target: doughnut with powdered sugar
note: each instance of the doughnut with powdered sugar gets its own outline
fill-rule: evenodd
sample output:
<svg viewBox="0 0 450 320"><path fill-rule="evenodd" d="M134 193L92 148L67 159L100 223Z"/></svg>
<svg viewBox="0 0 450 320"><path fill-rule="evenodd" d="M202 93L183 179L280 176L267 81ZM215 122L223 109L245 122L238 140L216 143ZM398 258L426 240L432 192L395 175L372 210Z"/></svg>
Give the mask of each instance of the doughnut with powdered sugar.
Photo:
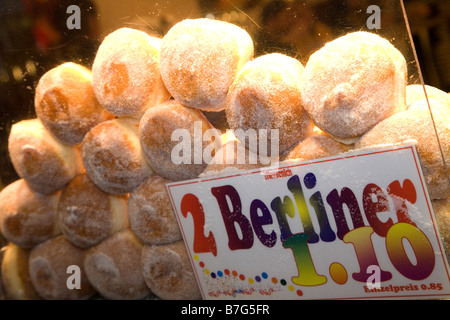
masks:
<svg viewBox="0 0 450 320"><path fill-rule="evenodd" d="M61 142L67 145L76 145L80 143L85 135L92 127L101 122L112 118L114 116L109 113L100 105L95 96L92 86L92 75L90 70L83 66L72 62L68 62L57 66L44 74L39 81L35 91L35 108L37 116L42 122L49 132Z"/></svg>
<svg viewBox="0 0 450 320"><path fill-rule="evenodd" d="M61 233L56 222L57 208L61 192L56 192L49 195L40 193L35 191L29 187L25 180L19 179L5 187L0 193L0 230L5 239L23 248L31 248Z"/></svg>
<svg viewBox="0 0 450 320"><path fill-rule="evenodd" d="M253 42L249 34L243 29L233 24L222 21L204 18L198 19L187 19L179 22L172 27L163 38L160 58L162 78L167 88L174 98L186 106L208 111L219 111L224 109L228 90L237 73L244 64L253 57Z"/></svg>
<svg viewBox="0 0 450 320"><path fill-rule="evenodd" d="M145 111L148 108L170 98L170 94L165 87L161 77L159 61L161 42L160 38L149 35L142 31L130 28L120 28L107 35L103 40L95 56L92 68L92 81L95 94L101 105L111 113L117 116L124 116L139 119Z"/></svg>
<svg viewBox="0 0 450 320"><path fill-rule="evenodd" d="M402 54L387 40L373 33L365 32L352 32L333 40L311 55L305 67L302 78L302 100L305 108L317 127L331 135L336 139L346 144L352 144L362 135L378 123L396 113L406 109L405 95L407 80L407 72L406 61Z"/></svg>
<svg viewBox="0 0 450 320"><path fill-rule="evenodd" d="M138 125L126 119L113 119L99 124L90 130L83 140L81 147L83 164L87 174L94 183L102 190L108 193L121 195L129 193L144 181L149 176L153 174L153 170L148 164L144 157L139 140L138 131Z"/></svg>
<svg viewBox="0 0 450 320"><path fill-rule="evenodd" d="M127 196L112 195L104 192L95 185L86 174L81 174L76 177L62 190L57 213L57 220L58 226L65 237L75 245L81 248L89 248L101 242L116 232L123 230L128 227L127 206Z"/></svg>

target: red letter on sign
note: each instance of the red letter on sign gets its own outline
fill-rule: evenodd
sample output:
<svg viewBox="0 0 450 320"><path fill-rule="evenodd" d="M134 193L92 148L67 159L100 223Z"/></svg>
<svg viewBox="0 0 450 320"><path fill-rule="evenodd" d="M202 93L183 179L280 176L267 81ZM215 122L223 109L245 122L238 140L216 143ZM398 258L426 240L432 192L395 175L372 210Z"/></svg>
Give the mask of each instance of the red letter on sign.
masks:
<svg viewBox="0 0 450 320"><path fill-rule="evenodd" d="M186 218L189 212L191 214L193 219L194 229L194 233L193 248L194 252L198 253L211 252L215 257L217 254L217 249L215 240L214 236L211 231L209 233L207 237L204 235L204 231L205 219L204 210L199 200L195 195L191 194L187 194L183 196L181 203L181 209L182 215Z"/></svg>
<svg viewBox="0 0 450 320"><path fill-rule="evenodd" d="M416 225L410 218L408 213L408 209L406 204L406 200L412 204L416 203L417 197L415 188L413 183L409 179L405 179L403 183L403 188L398 180L393 181L388 187L387 190L388 193L392 198L397 215L398 221L399 222L409 223L415 226Z"/></svg>
<svg viewBox="0 0 450 320"><path fill-rule="evenodd" d="M365 214L370 225L377 234L382 237L386 237L387 232L393 224L392 218L387 219L387 221L383 222L378 218L378 213L385 212L389 210L389 205L388 200L385 194L380 187L372 183L367 185L364 189L363 194L363 206Z"/></svg>

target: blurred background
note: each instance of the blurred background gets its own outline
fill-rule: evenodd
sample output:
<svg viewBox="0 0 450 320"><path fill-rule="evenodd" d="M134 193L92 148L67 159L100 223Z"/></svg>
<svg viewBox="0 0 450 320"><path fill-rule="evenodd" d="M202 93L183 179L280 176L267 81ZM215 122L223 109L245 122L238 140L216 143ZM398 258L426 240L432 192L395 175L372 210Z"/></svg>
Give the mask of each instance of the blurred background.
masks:
<svg viewBox="0 0 450 320"><path fill-rule="evenodd" d="M256 56L270 52L281 52L295 57L305 64L310 54L332 39L351 31L364 30L376 32L390 40L405 56L408 62L411 83L418 83L419 78L404 19L401 2L394 0L295 0L287 1L274 0L126 0L0 0L0 189L18 178L8 157L7 142L11 125L23 119L34 118L34 90L39 79L45 72L59 64L70 61L91 67L98 46L104 37L113 30L124 26L143 30L154 35L163 36L173 24L185 18L209 17L232 22L246 29L254 39ZM425 83L450 92L450 0L404 0L413 39ZM371 14L366 11L370 5L377 5L381 10L377 28L368 30L367 22ZM72 5L76 5L77 11L67 10Z"/></svg>

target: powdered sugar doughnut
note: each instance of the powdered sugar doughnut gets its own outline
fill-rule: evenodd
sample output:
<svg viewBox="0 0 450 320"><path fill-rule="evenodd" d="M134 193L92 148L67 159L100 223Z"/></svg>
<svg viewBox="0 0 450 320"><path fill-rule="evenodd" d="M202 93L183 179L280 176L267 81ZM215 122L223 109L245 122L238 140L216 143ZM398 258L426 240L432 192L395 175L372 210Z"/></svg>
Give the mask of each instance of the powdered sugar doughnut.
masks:
<svg viewBox="0 0 450 320"><path fill-rule="evenodd" d="M135 234L141 240L146 244L161 244L173 242L182 239L181 233L170 200L165 184L172 181L170 181L156 175L152 175L130 194L128 201L128 215L131 229Z"/></svg>
<svg viewBox="0 0 450 320"><path fill-rule="evenodd" d="M207 135L213 129L211 125L203 115L200 110L186 107L182 105L176 100L170 100L147 110L141 120L139 130L140 143L146 160L155 173L166 179L176 181L195 178L203 171L207 164L204 160L204 154L205 150L214 140L214 135L210 135L212 139L204 139Z"/></svg>
<svg viewBox="0 0 450 320"><path fill-rule="evenodd" d="M159 63L159 54L161 43L161 39L149 35L144 32L130 28L120 28L104 38L96 54L92 69L94 93L103 107L111 113L117 116L130 116L136 118L140 118L147 108L168 99L170 95L162 82Z"/></svg>
<svg viewBox="0 0 450 320"><path fill-rule="evenodd" d="M355 149L378 145L397 144L407 141L415 140L420 162L426 183L428 187L429 194L432 199L440 199L447 198L450 194L449 167L445 166L441 155L441 148L446 163L450 163L450 117L444 108L434 108L433 113L434 121L441 145L440 149L439 146L431 117L426 100L419 100L422 102L415 104L407 110L394 115L382 121L364 135L361 138L355 145Z"/></svg>
<svg viewBox="0 0 450 320"><path fill-rule="evenodd" d="M10 158L17 173L21 178L25 179L31 188L41 193L50 194L63 188L71 179L83 170L80 149L63 144L54 138L44 127L39 119L32 119L30 120L23 120L13 125L10 133L8 145Z"/></svg>
<svg viewBox="0 0 450 320"><path fill-rule="evenodd" d="M0 231L7 240L23 248L30 248L55 236L61 233L56 222L57 207L60 196L60 192L56 192L50 195L43 194L33 191L22 178L10 184L0 192Z"/></svg>
<svg viewBox="0 0 450 320"><path fill-rule="evenodd" d="M305 67L302 80L302 99L305 108L317 126L324 131L330 134L336 139L347 144L353 144L356 139L382 120L400 111L405 110L405 90L407 78L407 71L405 58L390 42L375 34L364 32L353 32L327 43L324 47L312 54Z"/></svg>
<svg viewBox="0 0 450 320"><path fill-rule="evenodd" d="M28 268L29 250L20 247L10 242L6 247L3 248L4 251L1 263L1 277L4 290L7 299L14 300L31 300L40 298L33 286L31 282Z"/></svg>
<svg viewBox="0 0 450 320"><path fill-rule="evenodd" d="M91 71L85 67L71 62L60 65L50 70L41 77L35 91L35 108L37 116L53 136L66 145L75 145L81 142L84 136L92 127L101 122L113 118L99 103L96 98L92 86L92 78Z"/></svg>
<svg viewBox="0 0 450 320"><path fill-rule="evenodd" d="M140 259L143 244L133 233L130 229L125 230L114 234L99 244L87 250L84 265L88 279L91 283L104 298L117 300L142 299L149 295L150 292L140 271Z"/></svg>
<svg viewBox="0 0 450 320"><path fill-rule="evenodd" d="M332 138L326 134L322 133L316 133L304 139L294 146L288 149L285 155L282 156L282 161L287 160L291 160L295 159L302 160L311 160L337 155L343 153L348 150L344 145L337 141Z"/></svg>
<svg viewBox="0 0 450 320"><path fill-rule="evenodd" d="M173 243L158 246L156 245L144 245L142 252L141 263L142 273L147 284L151 291L157 296L162 299L179 300L189 300L202 299L189 258L183 241L178 241Z"/></svg>
<svg viewBox="0 0 450 320"><path fill-rule="evenodd" d="M233 24L213 19L203 18L199 19L186 19L174 25L163 38L160 61L162 78L167 88L174 98L187 106L209 111L219 111L224 109L228 89L240 68L253 57L253 42L249 34L243 29Z"/></svg>
<svg viewBox="0 0 450 320"><path fill-rule="evenodd" d="M83 265L83 260L85 252L71 243L62 235L55 238L50 239L33 248L30 252L29 259L29 272L32 283L37 292L43 299L52 300L67 300L88 299L94 295L95 291L89 282L86 276Z"/></svg>
<svg viewBox="0 0 450 320"><path fill-rule="evenodd" d="M103 191L113 194L125 194L130 192L143 182L145 178L151 175L153 171L146 161L142 152L139 140L138 131L138 125L131 122L125 119L114 119L99 124L89 131L82 143L82 157L84 166L87 173L93 182Z"/></svg>
<svg viewBox="0 0 450 320"><path fill-rule="evenodd" d="M249 62L243 67L230 88L227 100L226 113L229 126L235 130L255 130L258 136L258 142L262 139L261 132L267 132L268 148L272 148L272 144L278 144L278 151L282 153L285 149L311 133L313 129L313 124L302 105L300 81L303 70L301 63L297 60L282 54L274 53L261 56ZM250 151L271 155L267 150L258 150L258 144L252 144L247 141L241 141ZM272 137L272 129L276 130L277 136Z"/></svg>
<svg viewBox="0 0 450 320"><path fill-rule="evenodd" d="M429 85L425 85L423 86L418 84L406 85L406 106L408 107L419 100L427 99L435 99L439 101L443 104L450 110L450 95L444 91L441 90L433 86ZM424 91L426 89L426 97Z"/></svg>
<svg viewBox="0 0 450 320"><path fill-rule="evenodd" d="M86 174L81 174L74 178L62 191L58 207L57 220L58 225L62 232L70 242L81 248L87 248L97 244L104 240L114 233L123 230L128 227L127 208L127 197L107 194L99 189L89 178Z"/></svg>

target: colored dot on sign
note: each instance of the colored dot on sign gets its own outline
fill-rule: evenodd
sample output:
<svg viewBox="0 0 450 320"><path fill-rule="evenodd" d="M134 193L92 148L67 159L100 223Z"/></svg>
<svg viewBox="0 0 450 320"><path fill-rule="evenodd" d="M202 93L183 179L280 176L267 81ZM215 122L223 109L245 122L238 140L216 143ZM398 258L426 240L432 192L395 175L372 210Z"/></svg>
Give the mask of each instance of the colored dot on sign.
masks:
<svg viewBox="0 0 450 320"><path fill-rule="evenodd" d="M206 265L202 262L199 262L199 266L202 268Z"/></svg>
<svg viewBox="0 0 450 320"><path fill-rule="evenodd" d="M199 259L200 258L196 255L194 255L194 260L198 261Z"/></svg>
<svg viewBox="0 0 450 320"><path fill-rule="evenodd" d="M271 279L274 284L276 284L278 282L277 278L274 277Z"/></svg>
<svg viewBox="0 0 450 320"><path fill-rule="evenodd" d="M239 275L240 280L245 280L245 276L242 274Z"/></svg>
<svg viewBox="0 0 450 320"><path fill-rule="evenodd" d="M284 286L285 284L286 286L286 280L282 279L280 280L280 284Z"/></svg>
<svg viewBox="0 0 450 320"><path fill-rule="evenodd" d="M218 271L217 274L219 277L222 277L223 275L222 271Z"/></svg>
<svg viewBox="0 0 450 320"><path fill-rule="evenodd" d="M204 270L205 274L209 275L210 273L211 272L207 269Z"/></svg>
<svg viewBox="0 0 450 320"><path fill-rule="evenodd" d="M289 285L288 288L290 291L294 291L294 287L291 285Z"/></svg>
<svg viewBox="0 0 450 320"><path fill-rule="evenodd" d="M232 273L233 276L237 276L238 275L237 271L233 270Z"/></svg>
<svg viewBox="0 0 450 320"><path fill-rule="evenodd" d="M304 178L304 182L306 187L309 189L311 189L315 187L316 183L316 178L314 174L310 173L308 173Z"/></svg>
<svg viewBox="0 0 450 320"><path fill-rule="evenodd" d="M348 275L346 270L344 266L339 263L335 262L331 264L329 268L329 272L331 277L337 284L341 284L341 285L346 283L348 279Z"/></svg>
<svg viewBox="0 0 450 320"><path fill-rule="evenodd" d="M259 282L261 281L261 278L258 276L256 276L255 279L258 283Z"/></svg>
<svg viewBox="0 0 450 320"><path fill-rule="evenodd" d="M303 296L303 292L301 290L297 290L296 292L298 296Z"/></svg>
<svg viewBox="0 0 450 320"><path fill-rule="evenodd" d="M212 271L211 276L212 278L216 278L216 274L213 272Z"/></svg>
<svg viewBox="0 0 450 320"><path fill-rule="evenodd" d="M231 272L227 269L224 270L225 275L229 275L230 273Z"/></svg>
<svg viewBox="0 0 450 320"><path fill-rule="evenodd" d="M267 279L268 277L267 273L264 272L261 274L262 278Z"/></svg>
<svg viewBox="0 0 450 320"><path fill-rule="evenodd" d="M254 279L253 278L249 278L248 281L251 285L252 284L254 283Z"/></svg>

